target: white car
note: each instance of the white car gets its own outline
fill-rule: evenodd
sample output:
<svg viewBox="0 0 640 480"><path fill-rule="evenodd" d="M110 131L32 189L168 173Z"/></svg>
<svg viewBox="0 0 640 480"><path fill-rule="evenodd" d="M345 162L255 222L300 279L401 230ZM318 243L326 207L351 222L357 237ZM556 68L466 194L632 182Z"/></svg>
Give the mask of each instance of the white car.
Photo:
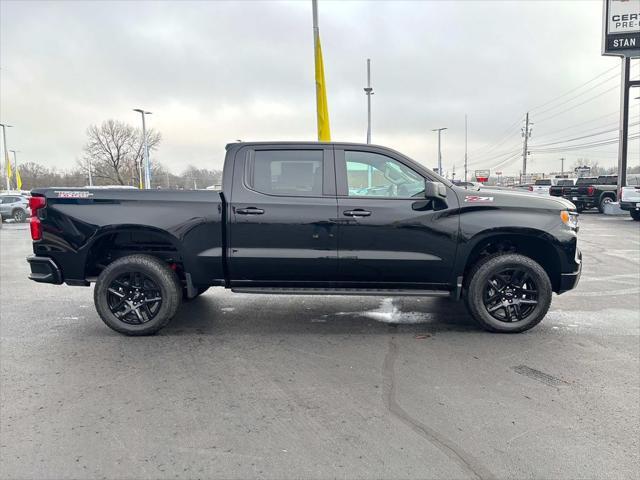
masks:
<svg viewBox="0 0 640 480"><path fill-rule="evenodd" d="M529 190L531 193L543 195L551 195L551 187L556 186L574 186L574 179L558 178L548 178L546 179L539 179L535 181L534 185L529 186Z"/></svg>
<svg viewBox="0 0 640 480"><path fill-rule="evenodd" d="M620 208L629 212L633 220L640 221L640 174L629 174L627 178L626 186L622 187L619 196Z"/></svg>

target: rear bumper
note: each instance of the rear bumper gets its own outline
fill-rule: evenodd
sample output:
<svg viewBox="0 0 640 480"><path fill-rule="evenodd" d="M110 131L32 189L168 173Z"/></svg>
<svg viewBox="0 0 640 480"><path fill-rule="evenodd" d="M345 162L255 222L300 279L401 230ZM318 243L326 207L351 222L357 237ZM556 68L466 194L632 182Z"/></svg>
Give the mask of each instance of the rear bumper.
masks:
<svg viewBox="0 0 640 480"><path fill-rule="evenodd" d="M52 259L47 257L40 257L34 255L27 257L27 262L30 264L31 272L28 278L34 281L42 283L61 284L62 282L62 275L60 269Z"/></svg>
<svg viewBox="0 0 640 480"><path fill-rule="evenodd" d="M576 267L577 267L575 271L570 273L562 273L561 276L559 289L557 293L560 294L575 288L579 281L581 275L582 265L582 255L580 250L576 248L576 259L575 257Z"/></svg>
<svg viewBox="0 0 640 480"><path fill-rule="evenodd" d="M573 203L577 206L579 205L584 206L596 206L596 198L592 196L576 195L578 196L566 195L561 196L567 200L571 201Z"/></svg>
<svg viewBox="0 0 640 480"><path fill-rule="evenodd" d="M621 209L627 211L636 210L640 210L640 207L635 206L640 204L640 202L629 202L621 201L619 204Z"/></svg>

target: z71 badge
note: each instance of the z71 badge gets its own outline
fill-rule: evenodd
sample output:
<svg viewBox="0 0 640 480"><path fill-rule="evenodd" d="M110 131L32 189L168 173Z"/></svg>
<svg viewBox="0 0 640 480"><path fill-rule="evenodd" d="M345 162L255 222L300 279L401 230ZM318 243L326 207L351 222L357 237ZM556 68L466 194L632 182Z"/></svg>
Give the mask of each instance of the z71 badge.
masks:
<svg viewBox="0 0 640 480"><path fill-rule="evenodd" d="M55 191L55 195L56 194L58 198L88 198L94 195L92 194L94 193L87 191Z"/></svg>
<svg viewBox="0 0 640 480"><path fill-rule="evenodd" d="M492 202L494 201L494 197L490 196L485 196L467 195L469 196L465 196L464 202L467 203Z"/></svg>

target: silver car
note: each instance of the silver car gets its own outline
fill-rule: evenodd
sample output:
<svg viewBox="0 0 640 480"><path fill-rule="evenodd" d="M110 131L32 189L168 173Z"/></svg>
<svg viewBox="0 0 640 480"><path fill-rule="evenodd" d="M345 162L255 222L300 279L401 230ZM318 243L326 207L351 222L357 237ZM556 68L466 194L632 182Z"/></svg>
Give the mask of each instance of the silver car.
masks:
<svg viewBox="0 0 640 480"><path fill-rule="evenodd" d="M0 197L0 211L1 221L12 218L16 222L25 222L31 213L29 207L28 197L18 194L2 194Z"/></svg>

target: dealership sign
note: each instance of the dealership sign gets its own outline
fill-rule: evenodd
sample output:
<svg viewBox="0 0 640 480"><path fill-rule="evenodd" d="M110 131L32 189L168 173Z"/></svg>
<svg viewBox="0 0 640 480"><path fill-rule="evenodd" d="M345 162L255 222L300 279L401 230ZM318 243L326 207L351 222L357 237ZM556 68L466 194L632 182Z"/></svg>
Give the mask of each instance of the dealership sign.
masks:
<svg viewBox="0 0 640 480"><path fill-rule="evenodd" d="M602 54L629 57L640 57L640 0L604 0L604 12Z"/></svg>
<svg viewBox="0 0 640 480"><path fill-rule="evenodd" d="M483 183L488 181L490 174L490 170L476 170L475 172L475 176L477 181Z"/></svg>

